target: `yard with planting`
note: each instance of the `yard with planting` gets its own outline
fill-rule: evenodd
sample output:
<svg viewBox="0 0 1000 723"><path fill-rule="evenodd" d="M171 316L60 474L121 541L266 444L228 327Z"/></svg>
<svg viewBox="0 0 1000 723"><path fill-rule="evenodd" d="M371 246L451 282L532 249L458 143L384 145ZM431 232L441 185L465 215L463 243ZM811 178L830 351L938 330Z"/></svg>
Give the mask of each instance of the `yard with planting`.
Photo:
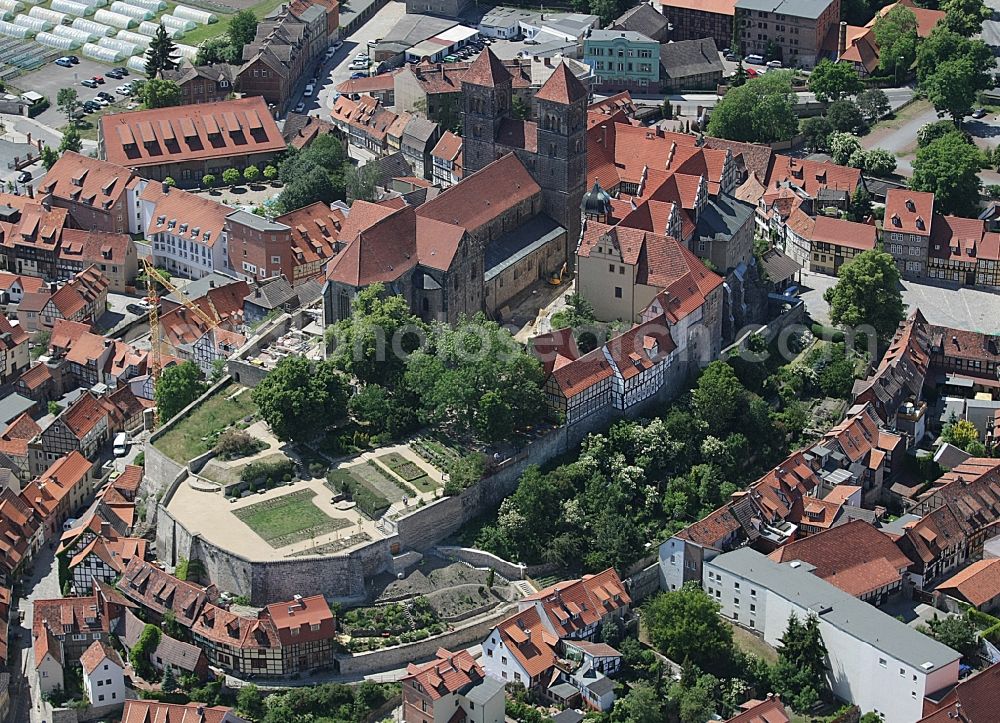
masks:
<svg viewBox="0 0 1000 723"><path fill-rule="evenodd" d="M350 526L350 522L344 519L336 519L328 516L314 504L313 499L317 494L311 490L303 490L247 506L233 511L236 516L275 549L315 537L327 534Z"/></svg>

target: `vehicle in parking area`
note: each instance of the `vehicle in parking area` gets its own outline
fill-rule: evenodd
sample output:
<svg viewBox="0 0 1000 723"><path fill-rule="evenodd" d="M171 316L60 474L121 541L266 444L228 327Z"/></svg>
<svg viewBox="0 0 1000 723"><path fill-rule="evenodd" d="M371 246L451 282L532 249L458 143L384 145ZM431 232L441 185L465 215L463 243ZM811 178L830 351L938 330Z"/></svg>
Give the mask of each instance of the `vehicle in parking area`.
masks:
<svg viewBox="0 0 1000 723"><path fill-rule="evenodd" d="M361 61L353 61L349 67L352 71L367 70L369 66L368 60Z"/></svg>
<svg viewBox="0 0 1000 723"><path fill-rule="evenodd" d="M64 56L58 58L54 61L56 65L63 67L72 67L73 63L68 56Z"/></svg>
<svg viewBox="0 0 1000 723"><path fill-rule="evenodd" d="M301 101L294 107L293 112L296 113L302 113L305 109L305 105L304 101Z"/></svg>
<svg viewBox="0 0 1000 723"><path fill-rule="evenodd" d="M80 60L78 56L74 55L68 55L70 56L66 56L70 61L73 65L79 64Z"/></svg>
<svg viewBox="0 0 1000 723"><path fill-rule="evenodd" d="M973 111L971 117L975 119L982 119L987 115L987 111L983 108L980 108Z"/></svg>
<svg viewBox="0 0 1000 723"><path fill-rule="evenodd" d="M739 56L735 53L729 52L724 55L725 60L731 62L736 62L739 60Z"/></svg>
<svg viewBox="0 0 1000 723"><path fill-rule="evenodd" d="M92 88L97 88L98 84L95 80L91 79L85 79L81 81L81 85L85 87Z"/></svg>
<svg viewBox="0 0 1000 723"><path fill-rule="evenodd" d="M127 432L120 432L115 436L113 449L115 457L123 457L127 452L129 442Z"/></svg>
<svg viewBox="0 0 1000 723"><path fill-rule="evenodd" d="M100 108L106 107L106 106L110 105L111 101L106 98L102 96L98 95L91 101L95 104Z"/></svg>
<svg viewBox="0 0 1000 723"><path fill-rule="evenodd" d="M139 315L143 315L149 312L150 306L149 302L142 301L140 302L127 304L126 309L128 312Z"/></svg>
<svg viewBox="0 0 1000 723"><path fill-rule="evenodd" d="M749 64L762 65L764 64L764 59L761 55L755 54L751 54L744 57L744 62Z"/></svg>
<svg viewBox="0 0 1000 723"><path fill-rule="evenodd" d="M749 68L743 68L749 78L753 78L758 77L759 73L756 69L747 67Z"/></svg>
<svg viewBox="0 0 1000 723"><path fill-rule="evenodd" d="M105 75L107 78L118 79L123 79L124 76L116 70L113 69L106 72Z"/></svg>
<svg viewBox="0 0 1000 723"><path fill-rule="evenodd" d="M30 182L33 178L32 173L27 170L22 170L17 176L17 181L21 183L25 183Z"/></svg>
<svg viewBox="0 0 1000 723"><path fill-rule="evenodd" d="M91 78L94 81L99 84L104 84L105 82L104 76L96 75Z"/></svg>
<svg viewBox="0 0 1000 723"><path fill-rule="evenodd" d="M312 97L315 87L311 82L305 86L303 93L303 97Z"/></svg>
<svg viewBox="0 0 1000 723"><path fill-rule="evenodd" d="M767 68L778 69L783 67L781 60L772 60L766 63Z"/></svg>
<svg viewBox="0 0 1000 723"><path fill-rule="evenodd" d="M131 85L126 85L122 84L116 88L116 93L125 96L130 96L132 93L132 89Z"/></svg>
<svg viewBox="0 0 1000 723"><path fill-rule="evenodd" d="M86 113L93 113L99 110L102 106L94 100L87 100L81 105Z"/></svg>
<svg viewBox="0 0 1000 723"><path fill-rule="evenodd" d="M358 72L354 72L350 77L351 81L352 80L363 78L368 76L366 73Z"/></svg>
<svg viewBox="0 0 1000 723"><path fill-rule="evenodd" d="M97 97L103 98L110 102L115 102L115 96L110 93L106 91L100 91L97 95Z"/></svg>
<svg viewBox="0 0 1000 723"><path fill-rule="evenodd" d="M114 67L113 70L123 75L123 76L127 76L130 74L128 68L126 67Z"/></svg>
<svg viewBox="0 0 1000 723"><path fill-rule="evenodd" d="M360 60L368 61L369 57L367 52L362 51L357 53L354 57L355 61L362 61Z"/></svg>

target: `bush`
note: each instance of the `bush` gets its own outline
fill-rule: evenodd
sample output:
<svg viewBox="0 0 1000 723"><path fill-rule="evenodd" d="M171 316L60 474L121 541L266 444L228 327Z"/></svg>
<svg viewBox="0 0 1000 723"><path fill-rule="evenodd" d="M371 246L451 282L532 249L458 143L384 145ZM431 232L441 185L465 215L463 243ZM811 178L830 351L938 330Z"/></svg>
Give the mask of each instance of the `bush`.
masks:
<svg viewBox="0 0 1000 723"><path fill-rule="evenodd" d="M248 182L252 183L256 181L260 178L260 170L255 166L248 166L244 171L243 176L246 180Z"/></svg>
<svg viewBox="0 0 1000 723"><path fill-rule="evenodd" d="M363 513L373 519L380 517L390 506L390 501L372 490L355 479L350 474L346 474L341 471L334 470L329 473L328 480L334 488L349 495Z"/></svg>
<svg viewBox="0 0 1000 723"><path fill-rule="evenodd" d="M223 182L227 185L231 186L239 183L241 179L241 174L236 168L228 168L223 173Z"/></svg>
<svg viewBox="0 0 1000 723"><path fill-rule="evenodd" d="M255 454L267 446L264 442L253 437L244 431L233 429L228 429L221 434L215 448L215 452L223 459L230 460Z"/></svg>
<svg viewBox="0 0 1000 723"><path fill-rule="evenodd" d="M28 117L33 118L38 116L50 107L50 100L46 97L28 108Z"/></svg>
<svg viewBox="0 0 1000 723"><path fill-rule="evenodd" d="M168 176L164 179L164 180L163 184L171 188L176 186L176 182L172 177Z"/></svg>
<svg viewBox="0 0 1000 723"><path fill-rule="evenodd" d="M253 484L266 480L270 480L273 485L273 479L280 479L286 474L293 475L295 470L293 461L286 459L274 461L266 461L262 460L250 463L241 471L241 481Z"/></svg>
<svg viewBox="0 0 1000 723"><path fill-rule="evenodd" d="M206 188L210 188L214 187L216 183L216 179L215 175L211 174L205 174L202 178L202 186Z"/></svg>
<svg viewBox="0 0 1000 723"><path fill-rule="evenodd" d="M278 171L276 167L272 165L267 165L263 171L263 175L266 180L271 181L275 180L278 175Z"/></svg>

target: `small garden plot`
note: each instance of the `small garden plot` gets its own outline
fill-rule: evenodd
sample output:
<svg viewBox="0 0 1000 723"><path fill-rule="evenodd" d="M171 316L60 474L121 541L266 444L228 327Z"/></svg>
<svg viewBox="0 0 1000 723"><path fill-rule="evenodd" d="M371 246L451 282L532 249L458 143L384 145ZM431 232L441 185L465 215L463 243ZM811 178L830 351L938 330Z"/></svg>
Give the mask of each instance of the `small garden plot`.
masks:
<svg viewBox="0 0 1000 723"><path fill-rule="evenodd" d="M342 617L342 625L351 637L347 647L351 652L355 652L422 640L444 631L447 627L441 621L429 601L422 596L400 603L391 603L379 606L350 610Z"/></svg>
<svg viewBox="0 0 1000 723"><path fill-rule="evenodd" d="M421 467L397 453L388 453L376 459L401 478L421 492L433 491L438 486Z"/></svg>
<svg viewBox="0 0 1000 723"><path fill-rule="evenodd" d="M356 472L366 465L358 465L353 467L335 469L330 471L327 475L326 487L335 493L343 492L349 494L359 509L371 518L376 519L382 515L391 503L379 490L368 483ZM402 491L397 491L401 499Z"/></svg>
<svg viewBox="0 0 1000 723"><path fill-rule="evenodd" d="M453 463L463 456L463 451L449 441L436 437L420 436L410 442L410 448L423 459L439 470L448 470Z"/></svg>
<svg viewBox="0 0 1000 723"><path fill-rule="evenodd" d="M456 618L487 607L492 607L502 602L495 590L491 590L484 585L463 585L432 592L427 595L428 600L435 611L440 617L447 620Z"/></svg>
<svg viewBox="0 0 1000 723"><path fill-rule="evenodd" d="M278 548L351 526L348 520L329 517L312 502L316 494L311 490L302 490L287 495L248 506L234 511L235 516L245 523L257 534L273 547Z"/></svg>
<svg viewBox="0 0 1000 723"><path fill-rule="evenodd" d="M177 423L153 444L173 460L183 463L214 448L220 435L224 430L242 419L256 415L258 410L251 397L249 389L233 396L243 388L237 385L230 385L221 389Z"/></svg>

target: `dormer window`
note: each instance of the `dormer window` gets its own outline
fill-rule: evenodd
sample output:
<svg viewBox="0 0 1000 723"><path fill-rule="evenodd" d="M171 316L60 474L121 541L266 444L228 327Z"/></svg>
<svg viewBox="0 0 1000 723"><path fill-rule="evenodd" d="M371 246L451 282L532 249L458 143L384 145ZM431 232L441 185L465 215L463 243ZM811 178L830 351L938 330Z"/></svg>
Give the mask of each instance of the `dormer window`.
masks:
<svg viewBox="0 0 1000 723"><path fill-rule="evenodd" d="M188 228L188 224L186 222L180 224L179 230L182 234L186 232Z"/></svg>
<svg viewBox="0 0 1000 723"><path fill-rule="evenodd" d="M907 198L905 201L905 204L908 211L913 212L915 211L915 205L912 199Z"/></svg>
<svg viewBox="0 0 1000 723"><path fill-rule="evenodd" d="M919 216L916 219L916 225L918 229L923 230L924 230L925 226L925 223L923 218Z"/></svg>
<svg viewBox="0 0 1000 723"><path fill-rule="evenodd" d="M893 226L897 227L901 227L901 221L900 217L896 214L891 215L891 221Z"/></svg>
<svg viewBox="0 0 1000 723"><path fill-rule="evenodd" d="M164 215L161 215L157 217L156 224L159 226L164 224L165 220L166 220Z"/></svg>

